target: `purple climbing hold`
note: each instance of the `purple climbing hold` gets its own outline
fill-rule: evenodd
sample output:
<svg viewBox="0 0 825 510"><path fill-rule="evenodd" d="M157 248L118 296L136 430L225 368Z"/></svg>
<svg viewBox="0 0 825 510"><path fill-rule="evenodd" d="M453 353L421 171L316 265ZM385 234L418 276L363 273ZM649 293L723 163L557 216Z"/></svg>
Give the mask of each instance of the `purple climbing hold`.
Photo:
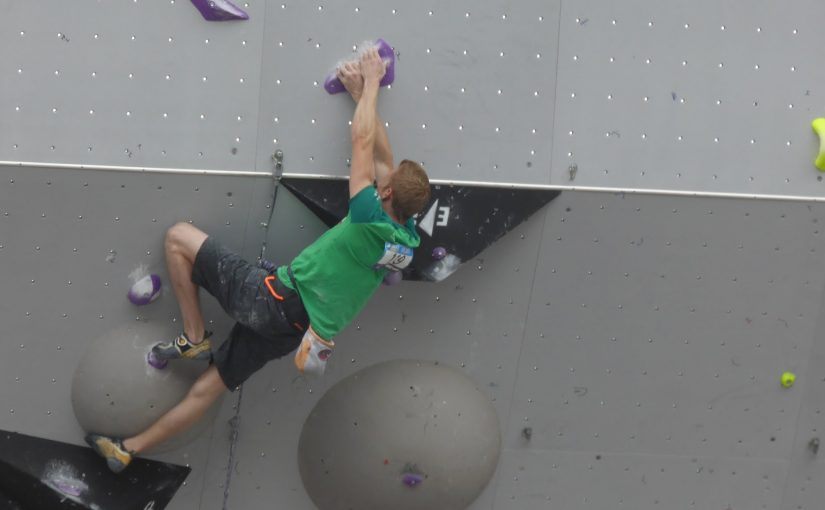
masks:
<svg viewBox="0 0 825 510"><path fill-rule="evenodd" d="M241 9L228 0L191 0L192 2L206 20L211 21L244 20L249 19L249 15Z"/></svg>
<svg viewBox="0 0 825 510"><path fill-rule="evenodd" d="M63 494L73 497L78 497L82 495L84 491L85 484L82 482L79 483L75 481L65 480L59 480L53 482L56 489Z"/></svg>
<svg viewBox="0 0 825 510"><path fill-rule="evenodd" d="M409 487L415 487L420 484L424 481L424 476L420 474L416 473L405 473L402 477L402 482Z"/></svg>
<svg viewBox="0 0 825 510"><path fill-rule="evenodd" d="M447 254L446 248L442 247L437 247L432 250L432 258L436 260L441 260L445 258Z"/></svg>
<svg viewBox="0 0 825 510"><path fill-rule="evenodd" d="M383 280L383 284L389 286L395 285L399 283L403 278L402 271L389 271L385 276Z"/></svg>
<svg viewBox="0 0 825 510"><path fill-rule="evenodd" d="M145 276L133 284L127 295L128 299L134 304L140 306L146 305L156 300L160 295L162 285L160 277L155 274Z"/></svg>
<svg viewBox="0 0 825 510"><path fill-rule="evenodd" d="M149 365L159 370L165 369L168 363L168 361L164 359L159 358L152 350L147 355L147 361Z"/></svg>
<svg viewBox="0 0 825 510"><path fill-rule="evenodd" d="M395 53L392 47L385 41L379 38L375 41L375 45L381 58L387 63L386 73L380 82L381 87L392 84L394 80ZM333 70L327 77L324 84L325 90L330 94L343 93L346 89Z"/></svg>

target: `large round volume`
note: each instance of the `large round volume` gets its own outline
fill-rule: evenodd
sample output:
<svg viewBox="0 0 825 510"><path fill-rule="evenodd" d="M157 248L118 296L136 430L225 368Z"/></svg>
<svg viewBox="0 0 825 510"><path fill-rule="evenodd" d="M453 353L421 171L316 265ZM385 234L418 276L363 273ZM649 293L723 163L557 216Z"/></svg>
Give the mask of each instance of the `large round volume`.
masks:
<svg viewBox="0 0 825 510"><path fill-rule="evenodd" d="M346 509L384 509L403 510L424 509L455 510L467 508L478 496L491 479L498 462L501 444L499 420L488 396L462 371L430 361L399 360L377 364L355 373L337 383L319 401L306 420L300 438L298 452L299 469L307 493L321 510Z"/></svg>
<svg viewBox="0 0 825 510"><path fill-rule="evenodd" d="M147 356L153 345L160 341L169 341L176 333L170 328L151 323L134 322L110 331L90 343L74 374L71 391L73 409L78 422L84 431L122 438L130 437L144 430L183 398L197 378L207 367L206 362L190 361L172 361L163 371L148 365ZM199 435L212 421L220 406L218 402L191 429L155 448L155 452L173 449L187 443Z"/></svg>

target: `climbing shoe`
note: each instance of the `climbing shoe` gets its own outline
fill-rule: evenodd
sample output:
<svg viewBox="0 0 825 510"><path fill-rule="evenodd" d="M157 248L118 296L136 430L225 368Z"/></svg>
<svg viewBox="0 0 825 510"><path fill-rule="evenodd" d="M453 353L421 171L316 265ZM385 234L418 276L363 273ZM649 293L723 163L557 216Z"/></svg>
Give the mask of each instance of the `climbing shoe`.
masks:
<svg viewBox="0 0 825 510"><path fill-rule="evenodd" d="M110 470L115 473L120 473L128 466L132 459L134 452L127 451L120 439L110 438L105 436L94 434L87 434L85 440L94 451L106 460Z"/></svg>
<svg viewBox="0 0 825 510"><path fill-rule="evenodd" d="M213 333L208 331L205 332L203 341L197 344L191 343L186 334L182 333L171 342L161 343L156 344L151 350L157 358L162 360L179 359L202 360L208 360L212 357L210 341L208 339Z"/></svg>

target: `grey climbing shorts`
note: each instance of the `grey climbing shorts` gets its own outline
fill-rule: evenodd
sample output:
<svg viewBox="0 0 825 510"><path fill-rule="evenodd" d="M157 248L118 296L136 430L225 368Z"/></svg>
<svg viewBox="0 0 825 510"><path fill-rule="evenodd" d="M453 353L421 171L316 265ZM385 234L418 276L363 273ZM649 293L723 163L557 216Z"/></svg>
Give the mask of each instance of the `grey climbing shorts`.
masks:
<svg viewBox="0 0 825 510"><path fill-rule="evenodd" d="M298 294L281 283L277 275L250 263L209 236L196 254L191 281L213 295L227 314L236 322L227 338L213 354L213 361L225 385L233 391L249 377L271 360L283 357L297 348L309 323L309 319Z"/></svg>

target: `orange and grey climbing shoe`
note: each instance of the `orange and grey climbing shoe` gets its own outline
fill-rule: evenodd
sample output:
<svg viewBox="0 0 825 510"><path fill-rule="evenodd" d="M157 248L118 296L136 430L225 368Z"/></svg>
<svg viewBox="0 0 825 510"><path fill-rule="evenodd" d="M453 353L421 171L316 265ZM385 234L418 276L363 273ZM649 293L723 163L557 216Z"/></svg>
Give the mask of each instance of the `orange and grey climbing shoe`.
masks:
<svg viewBox="0 0 825 510"><path fill-rule="evenodd" d="M163 360L178 359L201 360L210 360L212 356L211 349L211 345L208 339L212 334L212 332L206 331L202 342L195 344L190 341L186 333L182 333L172 341L155 345L151 350L157 358Z"/></svg>
<svg viewBox="0 0 825 510"><path fill-rule="evenodd" d="M87 434L85 440L93 450L106 460L110 470L115 473L119 473L127 467L133 458L134 452L127 451L121 440L100 435L94 434Z"/></svg>

